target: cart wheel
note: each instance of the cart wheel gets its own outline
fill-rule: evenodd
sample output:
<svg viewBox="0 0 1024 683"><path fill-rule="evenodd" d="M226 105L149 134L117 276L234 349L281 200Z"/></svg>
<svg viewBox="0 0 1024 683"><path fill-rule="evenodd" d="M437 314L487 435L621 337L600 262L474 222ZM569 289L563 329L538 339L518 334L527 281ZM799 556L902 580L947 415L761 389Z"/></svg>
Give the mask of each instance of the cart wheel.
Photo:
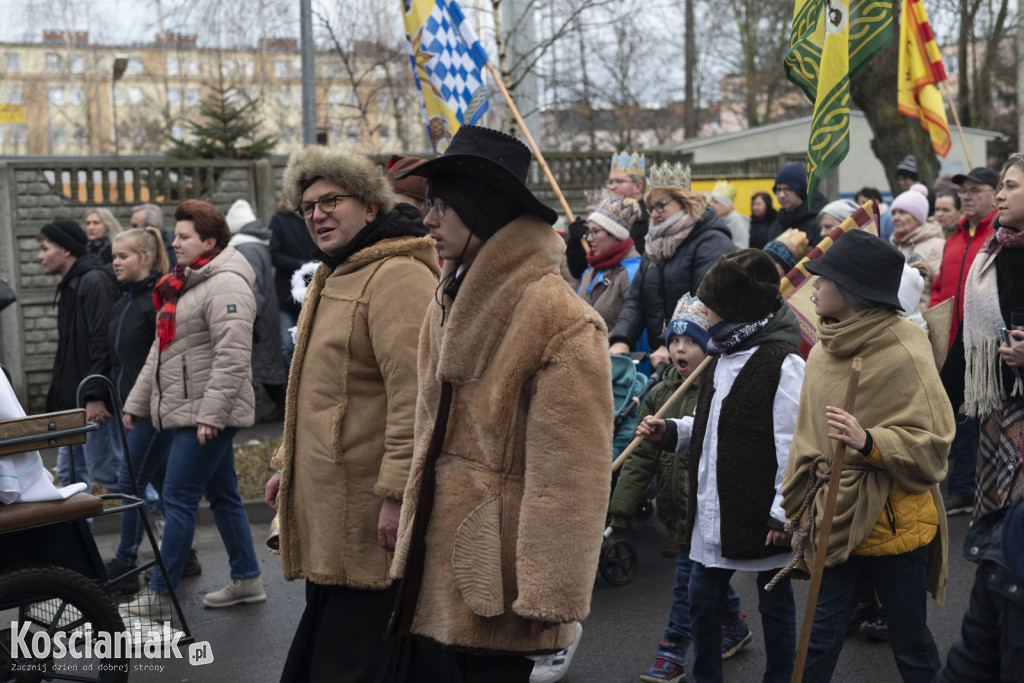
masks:
<svg viewBox="0 0 1024 683"><path fill-rule="evenodd" d="M127 680L130 664L129 656L100 658L95 651L99 634L107 633L113 644L115 634L124 630L123 622L112 599L95 582L72 570L50 565L34 565L20 568L0 574L0 624L11 625L0 632L0 680L27 683L56 680L93 681L104 683L120 683ZM63 634L62 639L51 638L48 642L55 646L48 652L33 652L34 634L49 632L51 637ZM61 658L54 658L53 651L59 642L69 651L72 646L83 656L77 659L68 652ZM14 648L14 635L28 646L28 651ZM90 647L85 644L85 637L93 639ZM22 631L27 628L25 638L20 638Z"/></svg>
<svg viewBox="0 0 1024 683"><path fill-rule="evenodd" d="M599 564L599 572L604 580L613 586L621 586L631 582L638 565L638 554L632 543L623 539L616 539L605 542L602 546Z"/></svg>

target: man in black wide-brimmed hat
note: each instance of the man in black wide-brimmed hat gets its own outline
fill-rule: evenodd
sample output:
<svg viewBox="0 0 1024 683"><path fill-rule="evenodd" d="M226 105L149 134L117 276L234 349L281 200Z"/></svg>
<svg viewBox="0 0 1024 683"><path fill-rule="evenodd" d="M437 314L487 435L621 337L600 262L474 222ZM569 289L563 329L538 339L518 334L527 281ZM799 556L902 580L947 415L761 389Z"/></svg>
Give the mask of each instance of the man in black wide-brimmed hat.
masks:
<svg viewBox="0 0 1024 683"><path fill-rule="evenodd" d="M502 132L465 125L457 132L445 154L410 171L428 180L426 225L445 264L442 279L421 331L415 448L401 516L393 574L403 579L391 631L426 638L446 646L444 668L436 680L529 681L534 657L571 648L587 612L601 544L610 480L612 397L605 325L593 309L580 300L558 274L565 246L551 226L556 213L538 200L525 184L531 156L524 144ZM422 680L435 668L410 663Z"/></svg>

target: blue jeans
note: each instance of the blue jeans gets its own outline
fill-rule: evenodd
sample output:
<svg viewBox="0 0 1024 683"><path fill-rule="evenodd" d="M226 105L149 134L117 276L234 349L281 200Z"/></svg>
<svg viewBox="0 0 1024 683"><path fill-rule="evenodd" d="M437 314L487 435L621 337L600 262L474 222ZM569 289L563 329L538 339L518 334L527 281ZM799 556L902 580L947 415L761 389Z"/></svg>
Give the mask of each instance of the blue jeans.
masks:
<svg viewBox="0 0 1024 683"><path fill-rule="evenodd" d="M877 557L852 556L844 563L824 571L806 663L804 683L831 680L846 634L846 627L857 602L858 595L865 582L872 583L888 621L889 641L900 673L904 682L931 682L941 667L935 643L926 622L926 584L927 546L903 554Z"/></svg>
<svg viewBox="0 0 1024 683"><path fill-rule="evenodd" d="M199 445L196 428L166 430L173 432L162 493L164 501L165 521L161 550L168 573L166 580L159 568L154 571L149 586L160 593L168 592L170 587L177 588L193 540L198 506L204 494L209 502L220 535L229 556L230 575L233 580L252 578L260 575L247 516L238 493L234 463L232 441L238 428L225 428L203 446Z"/></svg>
<svg viewBox="0 0 1024 683"><path fill-rule="evenodd" d="M86 443L60 447L58 451L57 464L57 478L62 486L82 482L91 485L90 480L104 488L115 492L118 488L118 474L122 457L122 450L118 428L113 417L96 430L88 433ZM73 461L74 474L71 473Z"/></svg>
<svg viewBox="0 0 1024 683"><path fill-rule="evenodd" d="M290 328L297 326L297 317L288 311L279 310L279 320L281 337L283 360L286 371L290 370L295 345L292 336Z"/></svg>
<svg viewBox="0 0 1024 683"><path fill-rule="evenodd" d="M689 558L690 547L681 543L676 561L675 585L673 589L673 599L670 607L668 625L664 633L664 640L678 644L684 654L692 640L689 593L689 587L691 572L694 562ZM730 583L723 608L723 623L732 623L741 617L740 597Z"/></svg>
<svg viewBox="0 0 1024 683"><path fill-rule="evenodd" d="M735 570L711 568L695 562L691 571L689 590L695 654L693 676L698 683L723 681L721 648L723 609L730 580ZM784 578L769 592L764 588L778 571L773 569L759 572L757 578L759 605L766 657L766 669L762 680L771 683L787 683L791 681L795 658L796 643L795 608L790 579Z"/></svg>
<svg viewBox="0 0 1024 683"><path fill-rule="evenodd" d="M979 444L979 420L963 415L957 415L955 436L951 446L950 456L952 461L947 478L947 496L957 495L973 499L975 492L975 474Z"/></svg>
<svg viewBox="0 0 1024 683"><path fill-rule="evenodd" d="M147 485L156 480L158 492L162 487L162 481L158 475L162 473L174 435L174 430L156 431L151 418L147 418L135 426L134 430L128 433L128 449L136 480L138 495L146 500ZM137 559L137 551L145 531L140 518L146 512L144 508L139 510L123 514L121 521L121 538L115 559L120 565L135 566ZM135 495L127 467L122 465L118 482L118 490L122 493Z"/></svg>

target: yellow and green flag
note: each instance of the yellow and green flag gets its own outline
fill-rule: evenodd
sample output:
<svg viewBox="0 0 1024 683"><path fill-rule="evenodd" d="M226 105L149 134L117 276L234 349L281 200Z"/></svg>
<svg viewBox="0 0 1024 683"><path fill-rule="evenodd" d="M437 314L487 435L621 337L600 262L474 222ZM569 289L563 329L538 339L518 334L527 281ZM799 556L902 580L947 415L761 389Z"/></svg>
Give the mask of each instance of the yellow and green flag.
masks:
<svg viewBox="0 0 1024 683"><path fill-rule="evenodd" d="M813 196L821 180L841 163L849 150L849 78L865 63L888 45L892 38L892 8L889 0L796 0L790 47L784 64L788 79L801 88L815 104L808 149L808 202Z"/></svg>

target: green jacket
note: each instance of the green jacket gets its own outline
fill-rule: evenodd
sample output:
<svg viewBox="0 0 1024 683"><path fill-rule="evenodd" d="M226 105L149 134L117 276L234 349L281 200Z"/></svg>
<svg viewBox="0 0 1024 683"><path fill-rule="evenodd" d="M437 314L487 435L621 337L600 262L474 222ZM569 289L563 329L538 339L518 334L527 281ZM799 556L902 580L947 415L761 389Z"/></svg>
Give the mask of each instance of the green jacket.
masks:
<svg viewBox="0 0 1024 683"><path fill-rule="evenodd" d="M640 505L644 492L653 476L658 475L657 515L667 528L669 538L674 542L688 545L690 540L687 525L688 468L689 458L661 452L646 440L627 458L620 471L610 504L611 527L618 529L627 528ZM638 421L649 415L655 414L681 384L682 380L676 368L672 366L664 373L663 380L652 389L645 398ZM686 392L680 401L665 414L668 419L695 415L698 392L695 382Z"/></svg>

